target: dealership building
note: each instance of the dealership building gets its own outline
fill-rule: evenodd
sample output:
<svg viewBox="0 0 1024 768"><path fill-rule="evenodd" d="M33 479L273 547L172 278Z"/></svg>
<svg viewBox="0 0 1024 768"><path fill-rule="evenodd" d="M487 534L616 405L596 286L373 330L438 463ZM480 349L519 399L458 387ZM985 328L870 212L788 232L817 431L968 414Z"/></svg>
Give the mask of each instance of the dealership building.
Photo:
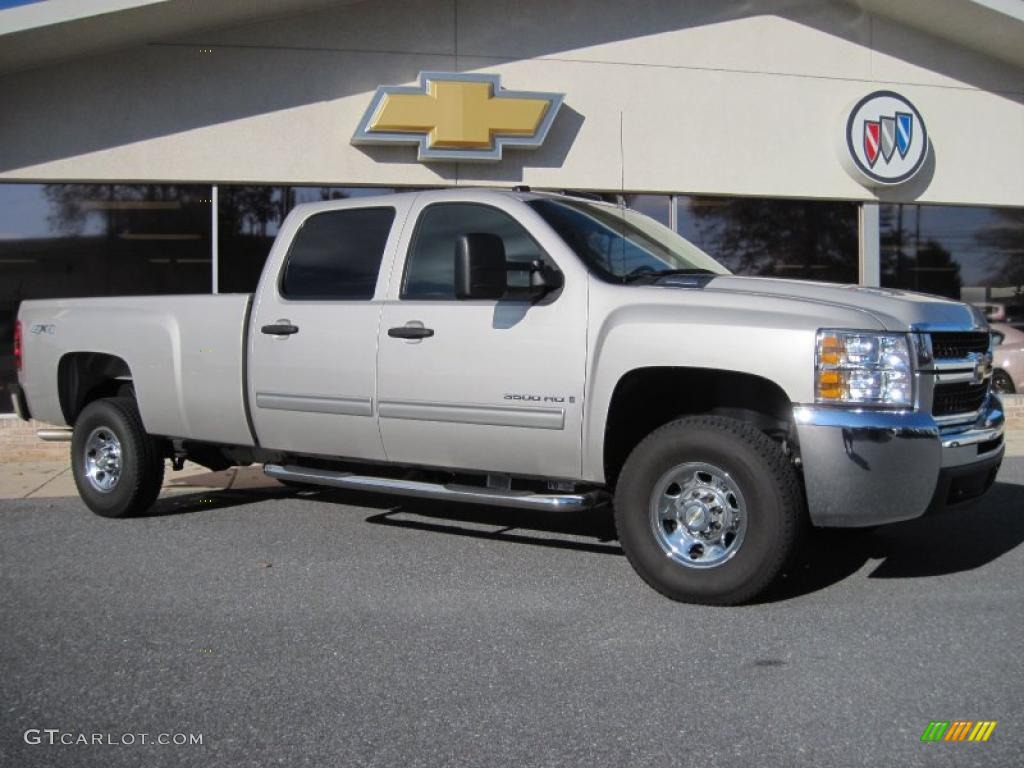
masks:
<svg viewBox="0 0 1024 768"><path fill-rule="evenodd" d="M35 455L23 436L32 432L8 416L15 372L11 341L17 306L23 299L79 296L253 291L278 226L297 203L399 190L465 185L527 186L600 195L630 205L672 227L737 273L907 289L963 298L1014 321L1024 307L1024 0L247 0L46 0L0 10L0 455Z"/></svg>

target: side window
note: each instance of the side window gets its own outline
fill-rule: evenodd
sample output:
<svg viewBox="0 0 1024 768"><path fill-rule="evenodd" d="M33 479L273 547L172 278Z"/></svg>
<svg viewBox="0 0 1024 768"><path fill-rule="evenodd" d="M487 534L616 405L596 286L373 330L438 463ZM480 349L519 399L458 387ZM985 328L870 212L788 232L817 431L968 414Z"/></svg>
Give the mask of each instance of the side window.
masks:
<svg viewBox="0 0 1024 768"><path fill-rule="evenodd" d="M387 208L346 209L315 214L307 219L295 235L287 256L280 287L281 295L289 299L369 300L373 296L385 247L395 215L395 209Z"/></svg>
<svg viewBox="0 0 1024 768"><path fill-rule="evenodd" d="M429 206L421 213L409 252L401 295L402 299L454 300L454 263L457 238L466 233L487 233L499 236L503 240L507 262L527 262L535 260L548 260L546 254L523 227L507 213L489 206L469 203L443 203ZM509 288L528 287L528 272L509 272Z"/></svg>

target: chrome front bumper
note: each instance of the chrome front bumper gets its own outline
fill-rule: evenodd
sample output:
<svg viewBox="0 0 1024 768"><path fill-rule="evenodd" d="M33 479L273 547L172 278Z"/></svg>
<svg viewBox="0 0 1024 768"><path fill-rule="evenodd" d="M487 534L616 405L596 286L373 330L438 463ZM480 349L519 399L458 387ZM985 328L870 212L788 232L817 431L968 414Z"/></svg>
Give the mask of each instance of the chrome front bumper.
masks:
<svg viewBox="0 0 1024 768"><path fill-rule="evenodd" d="M811 522L820 526L853 527L871 526L911 519L978 496L990 487L1003 457L1004 414L998 397L991 394L975 423L954 433L941 427L929 413L858 410L812 406L793 406Z"/></svg>

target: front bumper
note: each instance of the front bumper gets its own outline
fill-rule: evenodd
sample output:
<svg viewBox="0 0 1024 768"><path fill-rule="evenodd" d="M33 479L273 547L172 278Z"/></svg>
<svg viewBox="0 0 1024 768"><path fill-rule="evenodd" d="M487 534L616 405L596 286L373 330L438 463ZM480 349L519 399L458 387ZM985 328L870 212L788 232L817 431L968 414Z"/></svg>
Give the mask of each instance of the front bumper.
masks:
<svg viewBox="0 0 1024 768"><path fill-rule="evenodd" d="M1003 457L1004 414L998 397L991 395L975 423L954 433L944 432L929 413L858 410L812 406L794 406L794 412L811 522L818 526L863 527L912 519L979 496L991 486Z"/></svg>

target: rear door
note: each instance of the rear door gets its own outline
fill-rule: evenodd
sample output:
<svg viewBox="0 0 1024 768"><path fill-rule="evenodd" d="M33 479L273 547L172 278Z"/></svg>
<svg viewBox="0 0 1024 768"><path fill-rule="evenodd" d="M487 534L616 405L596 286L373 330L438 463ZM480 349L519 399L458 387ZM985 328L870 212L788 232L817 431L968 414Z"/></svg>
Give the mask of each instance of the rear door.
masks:
<svg viewBox="0 0 1024 768"><path fill-rule="evenodd" d="M335 209L314 210L299 221L289 221L281 231L280 244L290 243L286 253L273 252L263 275L249 330L249 400L255 430L262 447L305 453L380 460L384 457L375 415L376 355L377 333L386 275L408 205L408 198L388 199L388 205L372 204Z"/></svg>

